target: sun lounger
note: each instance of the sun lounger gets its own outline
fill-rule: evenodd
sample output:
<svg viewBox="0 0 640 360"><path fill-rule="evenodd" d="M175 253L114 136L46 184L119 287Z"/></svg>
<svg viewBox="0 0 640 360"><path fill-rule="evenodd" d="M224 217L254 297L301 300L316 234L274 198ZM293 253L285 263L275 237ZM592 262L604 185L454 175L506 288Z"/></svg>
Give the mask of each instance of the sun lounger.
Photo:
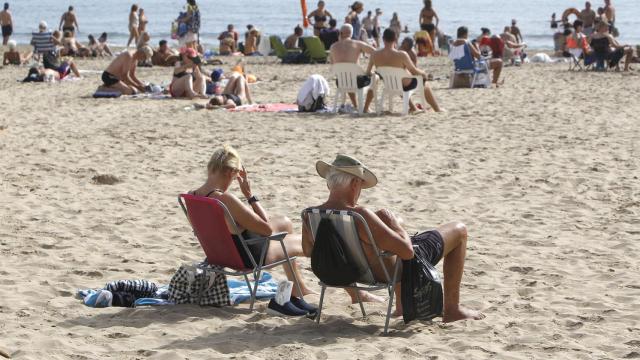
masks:
<svg viewBox="0 0 640 360"><path fill-rule="evenodd" d="M305 37L302 38L304 46L304 53L311 63L327 63L328 53L324 46L322 42L319 37L313 36Z"/></svg>

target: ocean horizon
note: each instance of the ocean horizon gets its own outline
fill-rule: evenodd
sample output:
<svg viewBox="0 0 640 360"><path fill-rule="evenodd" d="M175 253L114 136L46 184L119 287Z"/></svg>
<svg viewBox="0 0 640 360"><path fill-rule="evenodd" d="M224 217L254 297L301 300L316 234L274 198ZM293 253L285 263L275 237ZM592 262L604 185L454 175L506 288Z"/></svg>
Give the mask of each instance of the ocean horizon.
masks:
<svg viewBox="0 0 640 360"><path fill-rule="evenodd" d="M549 27L551 15L554 11L559 19L563 11L570 7L583 8L584 1L550 0L520 1L461 0L454 3L435 0L433 5L440 17L440 28L447 34L453 36L457 27L464 25L469 27L472 36L478 34L481 27L487 27L497 34L515 17L529 47L537 49L553 49L553 30ZM43 20L47 22L50 29L57 29L62 14L72 4L78 17L79 29L78 39L85 44L89 34L97 35L107 31L111 45L124 46L128 38L128 14L133 2L120 0L101 1L95 0L85 0L79 3L64 3L58 0L24 0L19 2L10 2L10 9L14 18L14 39L20 44L29 43L32 32L37 30L38 23ZM294 27L302 22L300 0L266 0L260 1L238 0L224 4L224 8L217 2L204 0L198 2L202 15L201 41L208 47L217 47L217 35L226 29L227 24L234 24L237 30L243 35L247 24L252 24L259 28L263 34L286 36L292 33ZM186 4L181 0L141 0L134 2L144 9L149 21L148 28L154 46L161 39L170 40L171 23ZM387 28L393 12L397 12L403 26L407 25L411 33L418 30L418 17L423 2L418 0L400 0L393 2L380 0L364 1L365 13L380 8L384 11L380 25ZM613 0L617 10L616 26L620 29L619 41L624 44L634 45L640 43L640 19L634 16L640 8L637 0ZM339 0L326 0L327 8L341 24L346 15L351 1ZM316 1L306 3L309 12L316 8ZM594 9L604 4L592 2ZM311 27L305 32L311 35Z"/></svg>

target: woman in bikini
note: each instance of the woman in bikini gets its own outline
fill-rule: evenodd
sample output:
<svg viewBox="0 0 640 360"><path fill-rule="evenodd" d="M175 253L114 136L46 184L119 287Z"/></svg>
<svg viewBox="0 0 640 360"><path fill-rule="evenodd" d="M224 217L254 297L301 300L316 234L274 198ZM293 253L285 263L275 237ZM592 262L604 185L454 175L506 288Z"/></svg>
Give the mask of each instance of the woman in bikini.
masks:
<svg viewBox="0 0 640 360"><path fill-rule="evenodd" d="M238 67L234 68L240 71L233 71L228 77L228 82L222 94L213 96L207 106L207 108L211 109L220 107L225 108L234 108L241 105L247 105L252 103L251 95L246 78L243 74L245 71Z"/></svg>
<svg viewBox="0 0 640 360"><path fill-rule="evenodd" d="M217 199L225 205L236 222L241 233L232 235L245 265L252 268L253 266L246 252L241 245L239 235L246 239L248 238L268 236L278 232L287 232L288 234L284 239L284 245L289 256L303 256L301 238L300 234L293 234L293 228L291 220L286 217L280 216L269 217L258 198L254 194L246 171L236 150L226 145L215 151L207 166L207 181L201 186L189 194ZM257 262L266 245L265 265L284 259L285 254L281 246L275 243L258 244L248 245L249 251ZM292 295L297 297L313 293L304 283L298 269L296 262L292 261L295 278L287 265L283 265L288 279L292 281L299 280L300 290L304 294L300 294L297 287L293 287ZM235 195L228 191L235 179L241 192L248 204L245 204ZM229 227L231 232L236 230Z"/></svg>
<svg viewBox="0 0 640 360"><path fill-rule="evenodd" d="M199 67L201 61L196 51L191 48L182 48L180 52L180 61L176 63L174 70L173 78L169 90L171 96L175 98L185 98L189 99L198 98L207 98L205 93L206 89L206 80Z"/></svg>
<svg viewBox="0 0 640 360"><path fill-rule="evenodd" d="M138 44L140 20L138 13L138 5L134 4L131 9L129 16L129 30L130 36L127 43L127 48L132 44L130 43Z"/></svg>
<svg viewBox="0 0 640 360"><path fill-rule="evenodd" d="M140 8L138 12L139 23L138 28L138 34L142 34L142 33L146 32L146 27L148 23L148 20L145 14L144 9Z"/></svg>
<svg viewBox="0 0 640 360"><path fill-rule="evenodd" d="M325 9L325 2L322 0L318 2L318 7L307 16L309 20L313 19L313 22L310 22L314 29L314 35L319 36L322 29L326 28L329 20L333 18L332 14Z"/></svg>

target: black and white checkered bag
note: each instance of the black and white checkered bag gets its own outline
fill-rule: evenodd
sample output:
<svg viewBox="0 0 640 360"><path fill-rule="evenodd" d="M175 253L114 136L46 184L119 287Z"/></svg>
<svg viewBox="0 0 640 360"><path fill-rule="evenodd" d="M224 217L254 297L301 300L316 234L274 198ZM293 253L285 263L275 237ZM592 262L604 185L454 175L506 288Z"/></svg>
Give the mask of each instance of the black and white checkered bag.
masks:
<svg viewBox="0 0 640 360"><path fill-rule="evenodd" d="M179 304L198 304L202 306L230 306L229 291L225 274L207 270L215 267L204 263L201 264L183 264L176 272L171 279L168 288L169 300ZM214 268L220 269L218 266Z"/></svg>

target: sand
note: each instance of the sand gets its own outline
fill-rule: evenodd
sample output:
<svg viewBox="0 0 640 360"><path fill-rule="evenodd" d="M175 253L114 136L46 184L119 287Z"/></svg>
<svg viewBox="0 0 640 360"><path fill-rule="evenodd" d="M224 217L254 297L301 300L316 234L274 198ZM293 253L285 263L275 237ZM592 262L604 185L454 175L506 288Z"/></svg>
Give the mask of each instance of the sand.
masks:
<svg viewBox="0 0 640 360"><path fill-rule="evenodd" d="M4 66L0 74L0 348L15 359L202 359L206 358L267 359L395 359L399 358L460 359L611 359L640 357L640 185L639 81L638 73L569 73L568 64L532 65L505 69L506 84L498 90L447 90L450 63L446 58L420 60L421 67L443 79L431 83L438 101L449 111L441 114L367 116L186 111L193 101L173 100L88 99L98 84L105 60L79 61L80 69L95 70L82 80L50 84L18 84L28 68ZM223 142L237 147L245 159L254 188L269 213L289 215L300 232L299 211L324 200L326 187L313 168L317 159L331 160L339 150L359 158L378 174L379 186L363 192L361 203L374 209L386 207L403 216L411 233L457 219L468 224L470 237L462 290L462 304L484 311L486 320L444 324L439 321L405 324L399 319L392 320L390 337L381 337L385 304L368 304L369 317L363 320L344 292L329 290L320 326L308 320L267 316L264 301L250 314L247 305L225 308L178 307L92 309L73 297L77 288L100 287L110 280L142 278L166 284L179 264L203 259L203 254L178 206L177 194L201 185L208 156ZM263 80L252 87L257 102L293 102L302 81L315 72L328 77L328 65L283 66L270 59L249 59L249 70ZM170 80L170 69L139 69L140 78L158 83ZM304 277L314 290L319 290L308 259L301 259ZM306 299L317 303L317 295Z"/></svg>

